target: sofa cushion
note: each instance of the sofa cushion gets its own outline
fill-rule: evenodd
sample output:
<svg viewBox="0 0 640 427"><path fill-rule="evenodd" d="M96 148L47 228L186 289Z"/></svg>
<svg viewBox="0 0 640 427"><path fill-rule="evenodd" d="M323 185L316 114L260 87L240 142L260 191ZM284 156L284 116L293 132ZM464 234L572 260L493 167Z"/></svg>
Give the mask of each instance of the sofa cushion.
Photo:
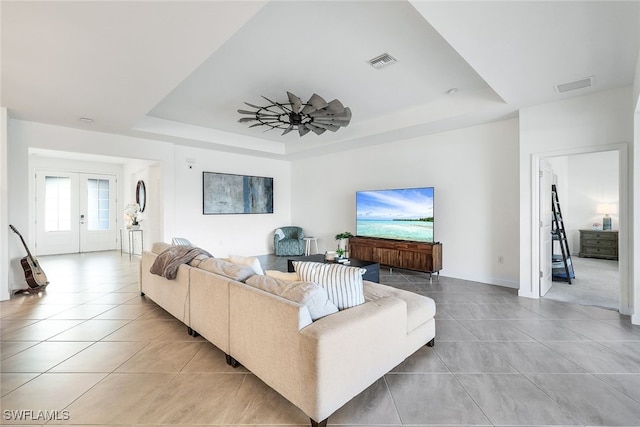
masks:
<svg viewBox="0 0 640 427"><path fill-rule="evenodd" d="M317 283L326 289L330 300L341 310L359 305L365 302L363 290L363 282L362 275L367 271L356 267L345 266L340 264L293 261L294 268L301 280Z"/></svg>
<svg viewBox="0 0 640 427"><path fill-rule="evenodd" d="M242 282L256 273L250 267L233 264L233 263L216 258L209 258L204 260L199 264L198 268Z"/></svg>
<svg viewBox="0 0 640 427"><path fill-rule="evenodd" d="M163 252L173 245L163 242L154 242L151 249L151 252L155 254L159 254Z"/></svg>
<svg viewBox="0 0 640 427"><path fill-rule="evenodd" d="M236 255L229 255L228 261L234 264L242 266L247 266L253 269L254 273L260 275L264 275L264 272L260 263L259 259L256 257L251 257Z"/></svg>
<svg viewBox="0 0 640 427"><path fill-rule="evenodd" d="M325 316L338 312L338 308L328 298L327 291L316 283L300 281L285 281L264 275L255 275L246 280L246 284L306 306L311 316L311 320L316 320Z"/></svg>
<svg viewBox="0 0 640 427"><path fill-rule="evenodd" d="M436 311L435 301L428 297L408 291L376 283L364 281L364 293L366 302L373 301L391 296L404 300L407 306L407 333L411 332L418 327L431 319L435 317Z"/></svg>
<svg viewBox="0 0 640 427"><path fill-rule="evenodd" d="M300 280L298 274L295 272L284 272L276 270L266 270L264 275L278 279L286 281L298 281Z"/></svg>

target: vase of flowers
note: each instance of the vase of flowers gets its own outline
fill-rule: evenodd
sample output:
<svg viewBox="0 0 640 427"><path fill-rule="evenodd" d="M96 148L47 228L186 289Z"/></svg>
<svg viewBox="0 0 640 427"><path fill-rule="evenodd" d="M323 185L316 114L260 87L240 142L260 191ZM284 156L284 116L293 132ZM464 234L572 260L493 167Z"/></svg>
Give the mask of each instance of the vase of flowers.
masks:
<svg viewBox="0 0 640 427"><path fill-rule="evenodd" d="M139 229L140 227L141 215L141 211L139 203L130 203L125 207L124 214L124 219L127 225L127 229Z"/></svg>

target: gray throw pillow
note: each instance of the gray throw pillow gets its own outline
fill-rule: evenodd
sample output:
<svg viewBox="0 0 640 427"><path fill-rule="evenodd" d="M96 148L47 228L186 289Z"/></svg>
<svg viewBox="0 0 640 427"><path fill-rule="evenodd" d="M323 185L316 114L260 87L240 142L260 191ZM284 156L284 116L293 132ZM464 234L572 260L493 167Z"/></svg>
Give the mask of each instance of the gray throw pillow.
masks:
<svg viewBox="0 0 640 427"><path fill-rule="evenodd" d="M246 280L246 284L306 306L308 309L312 320L316 320L325 316L338 312L338 308L328 298L327 291L316 283L300 281L286 281L267 276L259 275L255 275Z"/></svg>
<svg viewBox="0 0 640 427"><path fill-rule="evenodd" d="M243 282L256 273L250 267L237 265L230 262L215 258L209 258L202 261L198 266L198 268L238 281Z"/></svg>

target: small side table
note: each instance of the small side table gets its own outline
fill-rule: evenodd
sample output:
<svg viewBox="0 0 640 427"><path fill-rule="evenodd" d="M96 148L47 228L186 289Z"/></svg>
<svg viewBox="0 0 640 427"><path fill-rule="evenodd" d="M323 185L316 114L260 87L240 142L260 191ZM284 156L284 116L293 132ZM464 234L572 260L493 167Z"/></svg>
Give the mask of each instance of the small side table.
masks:
<svg viewBox="0 0 640 427"><path fill-rule="evenodd" d="M316 255L319 252L318 247L318 243L317 245L318 238L312 237L304 237L303 239L305 242L305 256L307 256L311 255L311 245L312 241L315 245L315 247Z"/></svg>
<svg viewBox="0 0 640 427"><path fill-rule="evenodd" d="M135 256L135 250L134 246L135 242L135 233L140 233L140 248L141 246L140 255L141 255L143 251L144 247L143 230L141 229L125 229L127 230L120 229L120 236L121 256L123 253L123 231L126 231L128 236L128 251L130 262L134 254Z"/></svg>

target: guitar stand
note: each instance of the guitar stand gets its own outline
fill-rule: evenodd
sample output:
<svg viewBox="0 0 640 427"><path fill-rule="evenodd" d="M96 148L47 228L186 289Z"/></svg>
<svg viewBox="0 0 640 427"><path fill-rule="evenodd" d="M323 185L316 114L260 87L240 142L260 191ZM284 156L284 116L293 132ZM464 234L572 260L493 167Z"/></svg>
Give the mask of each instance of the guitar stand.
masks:
<svg viewBox="0 0 640 427"><path fill-rule="evenodd" d="M14 295L25 294L37 294L43 291L46 287L48 283L47 284L35 287L32 287L18 290L14 291Z"/></svg>

